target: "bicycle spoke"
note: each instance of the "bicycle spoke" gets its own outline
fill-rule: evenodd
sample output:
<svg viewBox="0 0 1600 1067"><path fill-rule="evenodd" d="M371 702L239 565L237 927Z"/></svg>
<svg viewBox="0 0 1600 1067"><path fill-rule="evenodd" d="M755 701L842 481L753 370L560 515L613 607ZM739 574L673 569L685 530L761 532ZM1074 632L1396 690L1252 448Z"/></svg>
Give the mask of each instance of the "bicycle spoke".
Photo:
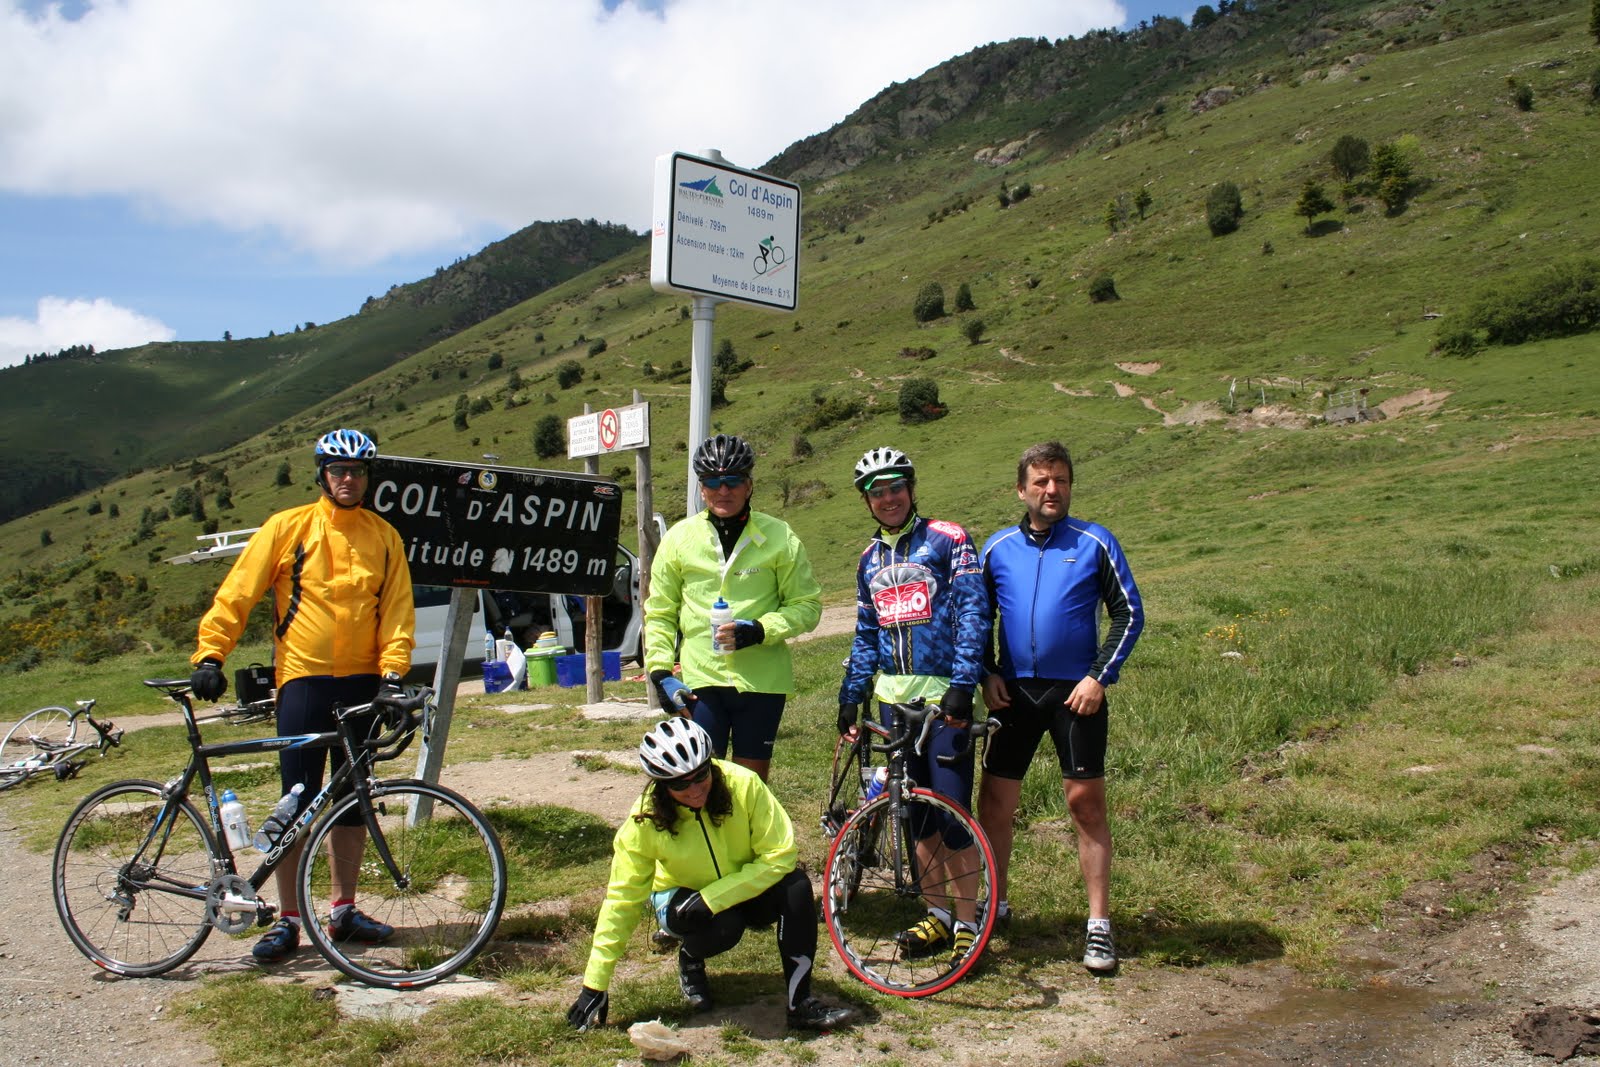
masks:
<svg viewBox="0 0 1600 1067"><path fill-rule="evenodd" d="M907 794L898 817L888 796L871 802L848 822L830 854L824 874L824 916L836 948L853 975L880 991L905 996L924 996L944 989L964 975L981 953L992 928L989 901L992 878L992 855L972 816L934 795ZM975 942L971 950L957 956L947 939L907 944L907 934L928 916L930 906L974 928Z"/></svg>
<svg viewBox="0 0 1600 1067"><path fill-rule="evenodd" d="M157 826L165 805L160 784L131 780L106 786L86 799L71 816L57 844L52 879L57 912L71 940L86 956L115 972L138 977L158 974L190 958L210 933L205 914L205 893L215 870L211 841L195 809L185 801L173 809L173 818Z"/></svg>
<svg viewBox="0 0 1600 1067"><path fill-rule="evenodd" d="M314 826L301 863L300 884L308 934L323 954L346 974L372 984L398 988L425 985L452 974L470 962L490 939L503 907L506 883L505 861L497 839L484 818L469 802L445 788L418 782L383 783L374 796L381 843L363 832L358 863L348 868L335 862L330 839L336 839L336 818L358 810L358 798L350 796ZM330 906L340 893L353 897L358 911L395 931L379 943L338 939ZM431 817L408 827L408 814L423 801L432 808ZM354 870L354 884L336 888L336 877L345 869Z"/></svg>

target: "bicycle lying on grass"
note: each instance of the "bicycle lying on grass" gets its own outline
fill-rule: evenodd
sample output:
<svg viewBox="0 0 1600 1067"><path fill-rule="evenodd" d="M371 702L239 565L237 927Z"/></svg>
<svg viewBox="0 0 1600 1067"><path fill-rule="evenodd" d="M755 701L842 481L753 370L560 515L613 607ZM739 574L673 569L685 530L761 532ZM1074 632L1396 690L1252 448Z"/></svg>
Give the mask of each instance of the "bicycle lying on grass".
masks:
<svg viewBox="0 0 1600 1067"><path fill-rule="evenodd" d="M73 778L88 761L77 756L97 748L102 759L110 749L120 745L125 733L109 721L98 721L92 714L96 699L75 701L76 710L53 706L37 709L17 722L0 741L0 790L11 788L33 777L49 774L59 781ZM80 721L89 728L80 741ZM94 740L88 739L87 732L93 732Z"/></svg>
<svg viewBox="0 0 1600 1067"><path fill-rule="evenodd" d="M928 996L947 988L971 971L987 944L995 921L991 901L995 865L990 844L976 819L959 805L910 781L904 762L907 747L921 754L940 709L920 701L890 705L890 727L865 719L855 737L845 735L836 749L832 787L822 815L822 829L832 842L823 873L823 912L828 931L839 956L853 975L879 992L908 997ZM926 954L904 943L903 933L923 919L929 905L939 906L977 930L969 949L945 948ZM888 766L881 793L868 800L872 751L887 754ZM987 736L990 724L979 722L967 727L971 737Z"/></svg>
<svg viewBox="0 0 1600 1067"><path fill-rule="evenodd" d="M70 939L90 960L120 975L143 977L163 973L193 956L214 928L231 935L271 923L275 910L258 892L297 841L306 840L296 870L307 935L325 958L342 972L367 984L398 989L426 986L460 970L484 948L498 923L506 895L506 863L497 835L479 810L451 789L417 780L375 780L373 764L399 756L425 722L432 692L426 688L398 702L361 705L337 709L335 732L202 744L190 696L188 679L144 683L164 691L182 710L193 755L182 774L166 783L129 779L96 789L70 816L56 846L51 879L56 910ZM276 841L253 873L244 878L224 833L209 761L212 757L338 745L347 759ZM329 931L332 876L328 839L340 817L357 809L368 834L356 877L355 904L373 919L394 926L394 935L379 943L334 940ZM191 788L204 800L208 818L203 819L191 799Z"/></svg>

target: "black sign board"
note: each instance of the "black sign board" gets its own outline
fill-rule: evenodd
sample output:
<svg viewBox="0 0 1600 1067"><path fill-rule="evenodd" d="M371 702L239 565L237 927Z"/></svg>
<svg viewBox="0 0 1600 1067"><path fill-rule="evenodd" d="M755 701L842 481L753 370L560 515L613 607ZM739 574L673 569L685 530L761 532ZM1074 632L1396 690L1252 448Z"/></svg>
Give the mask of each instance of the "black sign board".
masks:
<svg viewBox="0 0 1600 1067"><path fill-rule="evenodd" d="M603 596L610 590L622 510L621 490L615 481L581 474L380 456L375 462L365 505L391 523L401 533L414 584L495 588L523 592Z"/></svg>

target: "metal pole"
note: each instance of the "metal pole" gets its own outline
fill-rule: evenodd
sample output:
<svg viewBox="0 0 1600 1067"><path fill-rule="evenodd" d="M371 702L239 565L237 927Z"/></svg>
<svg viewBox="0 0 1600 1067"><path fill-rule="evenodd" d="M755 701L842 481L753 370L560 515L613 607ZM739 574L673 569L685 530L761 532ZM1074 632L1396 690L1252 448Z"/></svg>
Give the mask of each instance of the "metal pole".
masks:
<svg viewBox="0 0 1600 1067"><path fill-rule="evenodd" d="M585 635L586 703L599 703L603 698L603 645L601 619L604 597L587 596L585 600ZM585 473L596 476L599 472L598 455L592 455L584 458ZM591 406L585 402L583 412L586 416L591 413Z"/></svg>
<svg viewBox="0 0 1600 1067"><path fill-rule="evenodd" d="M433 684L436 702L430 729L424 734L418 752L415 777L431 783L438 783L453 713L453 707L460 681L461 669L478 591L470 588L454 588L447 610ZM419 796L417 806L409 811L406 817L408 826L427 821L431 816L431 799Z"/></svg>
<svg viewBox="0 0 1600 1067"><path fill-rule="evenodd" d="M711 359L714 330L716 299L705 296L694 296L692 306L692 325L690 411L688 445L690 455L710 435ZM686 472L686 515L693 516L704 507L691 463Z"/></svg>

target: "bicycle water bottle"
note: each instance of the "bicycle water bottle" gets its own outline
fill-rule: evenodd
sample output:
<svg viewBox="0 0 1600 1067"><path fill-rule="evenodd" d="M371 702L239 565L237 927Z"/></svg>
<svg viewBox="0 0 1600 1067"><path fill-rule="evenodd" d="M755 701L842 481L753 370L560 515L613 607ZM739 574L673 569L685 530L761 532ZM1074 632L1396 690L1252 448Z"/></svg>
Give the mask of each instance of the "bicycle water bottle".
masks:
<svg viewBox="0 0 1600 1067"><path fill-rule="evenodd" d="M492 661L496 659L496 642L492 630L485 630L485 653L484 657L485 661Z"/></svg>
<svg viewBox="0 0 1600 1067"><path fill-rule="evenodd" d="M718 628L734 621L732 609L720 595L712 606L709 616L709 621L711 632L711 644L713 653L723 655L729 654L734 650L731 644L725 645L718 640Z"/></svg>
<svg viewBox="0 0 1600 1067"><path fill-rule="evenodd" d="M253 840L254 847L261 852L269 852L292 821L297 810L299 797L305 785L298 783L280 799L273 811L263 822Z"/></svg>
<svg viewBox="0 0 1600 1067"><path fill-rule="evenodd" d="M229 789L222 794L219 812L224 829L226 839L230 847L236 849L243 849L251 842L251 835L245 806L237 797L233 790Z"/></svg>
<svg viewBox="0 0 1600 1067"><path fill-rule="evenodd" d="M867 785L864 803L873 800L884 792L888 778L888 768L880 767L874 771Z"/></svg>

